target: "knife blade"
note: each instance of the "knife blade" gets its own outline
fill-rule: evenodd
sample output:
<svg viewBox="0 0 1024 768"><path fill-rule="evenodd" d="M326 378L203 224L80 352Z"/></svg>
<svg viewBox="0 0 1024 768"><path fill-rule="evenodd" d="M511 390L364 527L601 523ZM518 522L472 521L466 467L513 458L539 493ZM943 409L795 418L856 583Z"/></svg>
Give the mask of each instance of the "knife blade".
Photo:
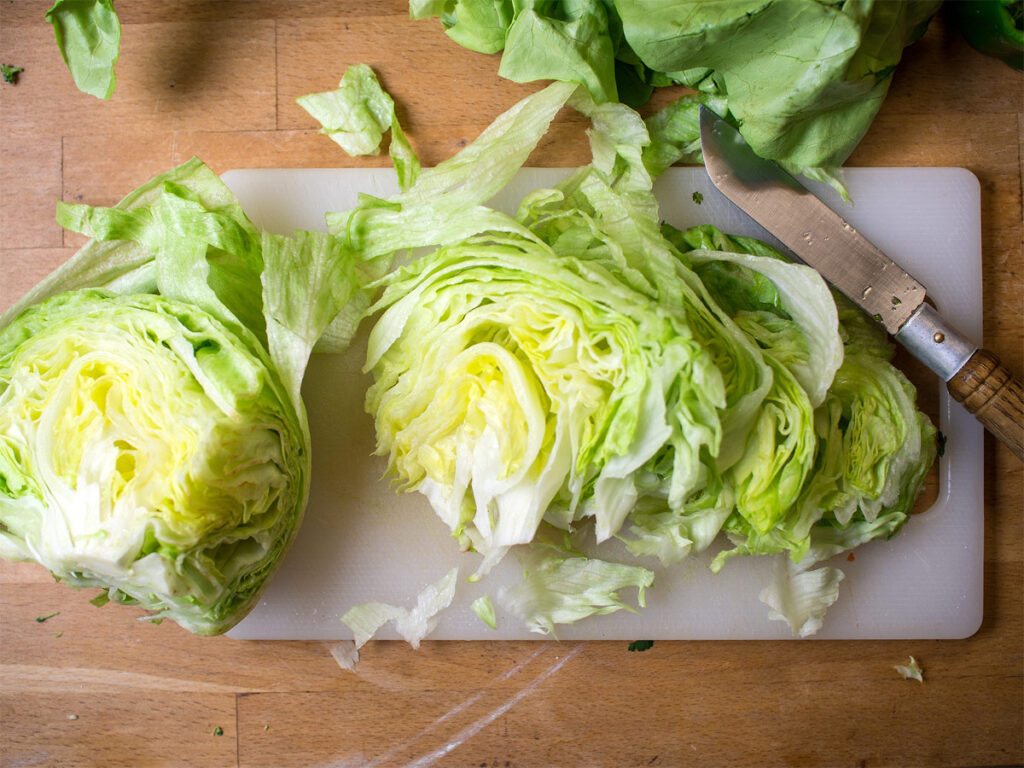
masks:
<svg viewBox="0 0 1024 768"><path fill-rule="evenodd" d="M951 395L1024 461L1024 386L991 352L978 346L948 323L928 301L926 288L778 164L758 156L749 146L738 130L703 104L699 113L701 147L705 165L712 182L728 199L783 243L798 259L817 270L823 278L882 325L892 336L945 381Z"/></svg>

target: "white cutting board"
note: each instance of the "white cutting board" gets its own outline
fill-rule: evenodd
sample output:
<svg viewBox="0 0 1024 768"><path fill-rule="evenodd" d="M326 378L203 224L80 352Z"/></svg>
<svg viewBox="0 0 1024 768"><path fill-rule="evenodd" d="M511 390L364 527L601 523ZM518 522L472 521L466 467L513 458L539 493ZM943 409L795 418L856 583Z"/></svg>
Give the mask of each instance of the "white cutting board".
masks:
<svg viewBox="0 0 1024 768"><path fill-rule="evenodd" d="M352 633L339 620L348 608L373 599L411 607L419 591L458 564L461 578L453 605L444 613L430 639L538 639L498 606L498 630L489 629L468 607L476 597L518 580L518 564L510 555L480 584L467 583L480 557L462 552L421 495L395 493L384 478L385 459L375 456L372 422L361 406L369 378L360 373L364 346L359 342L345 355L313 355L303 390L311 421L314 458L310 504L298 537L253 612L229 633L243 639L349 639ZM830 608L818 638L958 638L972 635L981 624L983 546L982 429L940 388L940 430L949 438L940 465L939 499L928 512L915 516L891 542L872 542L857 550L852 563L842 554L833 562L845 572L838 601ZM981 340L980 188L971 172L954 168L848 169L846 179L856 205L842 207L842 215L923 282L943 314L971 339ZM559 639L746 639L791 637L787 624L768 619L768 608L757 599L771 567L768 558L735 558L716 576L706 569L712 551L667 570L645 561L657 574L644 610L593 617L558 629ZM260 170L232 170L223 176L255 223L280 234L296 228L323 229L323 213L353 207L359 192L386 197L397 190L391 169ZM728 232L771 238L713 188L703 168L673 168L657 181L656 191L664 219L680 228L709 222ZM493 205L511 211L523 193L562 179L569 170L525 169ZM397 638L389 625L376 636L383 639ZM836 196L823 193L835 208L841 206ZM623 595L632 602L635 589Z"/></svg>

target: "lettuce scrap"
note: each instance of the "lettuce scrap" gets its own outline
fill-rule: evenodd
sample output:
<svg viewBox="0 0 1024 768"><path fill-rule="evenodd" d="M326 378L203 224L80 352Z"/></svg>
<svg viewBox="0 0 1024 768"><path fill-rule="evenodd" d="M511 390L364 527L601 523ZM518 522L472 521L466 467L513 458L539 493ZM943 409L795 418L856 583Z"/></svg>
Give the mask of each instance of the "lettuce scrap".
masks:
<svg viewBox="0 0 1024 768"><path fill-rule="evenodd" d="M418 175L420 170L418 159L412 150L397 118L393 100L381 87L372 69L365 64L348 67L337 90L303 95L296 99L297 103L323 126L322 131L352 156L377 155L384 135L390 129L391 135L389 154L399 177L401 189L407 189Z"/></svg>
<svg viewBox="0 0 1024 768"><path fill-rule="evenodd" d="M353 633L356 652L385 624L392 621L398 634L414 648L418 647L423 638L435 628L441 612L452 603L458 583L458 568L452 568L437 582L426 586L417 597L415 606L410 609L375 601L350 608L342 617L342 621Z"/></svg>
<svg viewBox="0 0 1024 768"><path fill-rule="evenodd" d="M111 0L56 0L54 4L46 13L46 19L53 27L58 48L79 90L104 100L110 99L116 87L115 65L119 57L121 31L120 22Z"/></svg>

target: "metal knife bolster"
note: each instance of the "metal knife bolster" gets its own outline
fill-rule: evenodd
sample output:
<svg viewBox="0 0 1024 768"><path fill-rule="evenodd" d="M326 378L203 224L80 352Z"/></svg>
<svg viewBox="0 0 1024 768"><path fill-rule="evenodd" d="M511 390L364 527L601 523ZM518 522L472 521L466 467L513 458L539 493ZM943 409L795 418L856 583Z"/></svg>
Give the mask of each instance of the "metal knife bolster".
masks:
<svg viewBox="0 0 1024 768"><path fill-rule="evenodd" d="M923 303L904 325L895 333L895 338L917 358L924 363L946 383L960 371L979 348L942 318L940 314L929 304Z"/></svg>
<svg viewBox="0 0 1024 768"><path fill-rule="evenodd" d="M840 216L776 163L757 156L736 129L703 105L700 109L701 139L704 161L715 186L731 201L766 228L800 260L817 270L823 278L885 327L887 331L946 382L957 373L978 348L945 322L926 301L926 288L884 254Z"/></svg>

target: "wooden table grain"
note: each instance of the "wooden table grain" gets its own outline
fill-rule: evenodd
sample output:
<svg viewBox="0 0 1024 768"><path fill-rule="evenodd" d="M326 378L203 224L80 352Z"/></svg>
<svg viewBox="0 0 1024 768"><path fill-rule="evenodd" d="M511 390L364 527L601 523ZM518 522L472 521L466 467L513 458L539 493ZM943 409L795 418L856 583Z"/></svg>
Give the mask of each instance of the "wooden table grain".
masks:
<svg viewBox="0 0 1024 768"><path fill-rule="evenodd" d="M659 642L642 654L618 642L430 642L415 651L401 643L371 642L354 673L340 670L324 642L252 642L191 636L172 623L145 624L131 608L91 606L88 594L57 585L44 570L29 564L0 563L0 764L7 766L810 766L991 766L1024 764L1024 610L1022 467L1006 449L985 438L985 620L975 637L954 641ZM197 154L219 173L233 168L387 165L386 158L350 159L322 135L293 99L304 93L333 88L349 64L368 62L394 96L411 140L427 166L446 158L537 85L517 85L497 78L497 58L469 53L445 38L435 22L411 22L403 0L117 0L124 31L117 92L108 103L76 92L42 17L51 0L4 0L0 5L0 60L25 68L16 86L0 85L0 309L7 307L83 242L53 223L56 199L108 205L150 177ZM982 181L985 343L1018 372L1024 370L1022 220L1024 76L972 51L942 15L905 57L881 113L848 163L857 166L962 166ZM561 116L530 162L534 165L580 165L589 159L580 118ZM892 668L913 654L925 668L925 683L903 680Z"/></svg>

